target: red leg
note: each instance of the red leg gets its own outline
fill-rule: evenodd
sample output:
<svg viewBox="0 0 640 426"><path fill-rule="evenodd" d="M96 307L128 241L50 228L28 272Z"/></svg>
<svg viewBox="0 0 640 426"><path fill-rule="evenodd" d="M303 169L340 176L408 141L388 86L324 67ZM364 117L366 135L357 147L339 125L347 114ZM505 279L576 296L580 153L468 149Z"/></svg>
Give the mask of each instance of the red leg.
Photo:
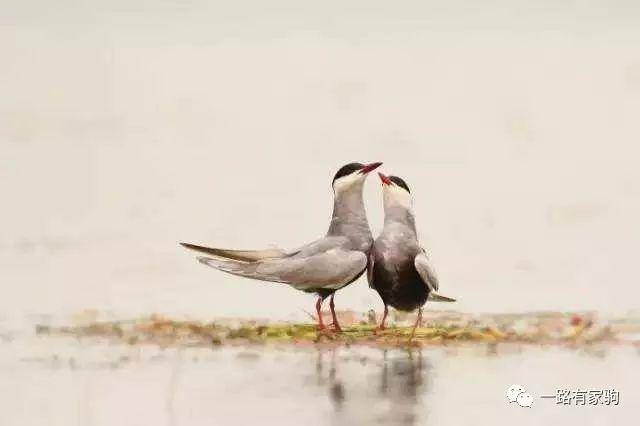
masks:
<svg viewBox="0 0 640 426"><path fill-rule="evenodd" d="M414 336L416 329L421 322L422 320L422 308L423 307L419 308L418 313L411 335L409 339L409 342L411 342Z"/></svg>
<svg viewBox="0 0 640 426"><path fill-rule="evenodd" d="M335 311L334 299L334 295L335 293L334 292L331 296L330 300L330 304L329 304L332 316L333 326L335 331L341 332L342 330L338 322L337 317Z"/></svg>
<svg viewBox="0 0 640 426"><path fill-rule="evenodd" d="M377 329L378 330L380 331L385 329L386 328L385 323L388 313L388 307L386 304L384 307L384 311L381 323Z"/></svg>
<svg viewBox="0 0 640 426"><path fill-rule="evenodd" d="M322 331L326 328L322 320L321 307L323 299L322 297L318 297L318 299L316 303L316 310L318 318L318 330Z"/></svg>

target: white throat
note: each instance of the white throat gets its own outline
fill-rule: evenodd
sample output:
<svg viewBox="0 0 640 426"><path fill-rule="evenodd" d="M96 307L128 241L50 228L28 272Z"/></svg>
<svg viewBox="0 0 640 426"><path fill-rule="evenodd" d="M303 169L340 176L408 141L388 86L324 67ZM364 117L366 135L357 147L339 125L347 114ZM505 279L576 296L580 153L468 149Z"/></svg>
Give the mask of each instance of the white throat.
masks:
<svg viewBox="0 0 640 426"><path fill-rule="evenodd" d="M410 193L399 186L393 185L385 185L383 191L383 201L385 213L390 212L399 208L412 212L413 210L412 198Z"/></svg>

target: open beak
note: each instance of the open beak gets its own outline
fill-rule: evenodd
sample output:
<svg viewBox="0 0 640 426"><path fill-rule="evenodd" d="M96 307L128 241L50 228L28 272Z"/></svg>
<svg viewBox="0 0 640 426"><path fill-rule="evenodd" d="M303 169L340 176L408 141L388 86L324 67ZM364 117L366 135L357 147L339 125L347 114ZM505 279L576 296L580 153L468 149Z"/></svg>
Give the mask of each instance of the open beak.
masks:
<svg viewBox="0 0 640 426"><path fill-rule="evenodd" d="M382 162L376 162L365 165L359 172L361 174L366 174L372 171L377 168L383 164Z"/></svg>
<svg viewBox="0 0 640 426"><path fill-rule="evenodd" d="M391 185L392 181L385 175L381 173L378 173L379 176L384 186L385 185Z"/></svg>

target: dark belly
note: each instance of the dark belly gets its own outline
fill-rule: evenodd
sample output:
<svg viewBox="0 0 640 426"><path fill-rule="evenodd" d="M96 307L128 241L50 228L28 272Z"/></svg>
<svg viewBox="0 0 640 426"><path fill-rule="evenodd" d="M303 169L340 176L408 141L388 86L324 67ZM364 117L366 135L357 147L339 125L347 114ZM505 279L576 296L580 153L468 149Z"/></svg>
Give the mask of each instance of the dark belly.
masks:
<svg viewBox="0 0 640 426"><path fill-rule="evenodd" d="M415 269L414 263L410 263L388 266L376 261L373 271L373 287L377 290L385 304L402 311L412 311L424 305L428 296L428 289Z"/></svg>

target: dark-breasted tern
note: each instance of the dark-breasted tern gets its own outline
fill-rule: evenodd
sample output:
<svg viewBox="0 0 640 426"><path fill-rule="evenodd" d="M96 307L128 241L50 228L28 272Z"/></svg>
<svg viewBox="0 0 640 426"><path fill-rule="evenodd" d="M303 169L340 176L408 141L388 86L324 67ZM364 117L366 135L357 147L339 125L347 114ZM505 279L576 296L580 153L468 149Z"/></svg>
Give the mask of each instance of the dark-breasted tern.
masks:
<svg viewBox="0 0 640 426"><path fill-rule="evenodd" d="M369 254L368 271L367 276L370 287L378 292L384 304L384 313L379 329L384 329L389 306L402 311L420 310L412 332L412 337L422 317L422 307L428 300L452 302L456 300L437 294L439 283L425 250L419 243L416 230L412 198L409 188L404 180L396 176L387 176L378 172L382 184L385 219L382 232L376 239Z"/></svg>

